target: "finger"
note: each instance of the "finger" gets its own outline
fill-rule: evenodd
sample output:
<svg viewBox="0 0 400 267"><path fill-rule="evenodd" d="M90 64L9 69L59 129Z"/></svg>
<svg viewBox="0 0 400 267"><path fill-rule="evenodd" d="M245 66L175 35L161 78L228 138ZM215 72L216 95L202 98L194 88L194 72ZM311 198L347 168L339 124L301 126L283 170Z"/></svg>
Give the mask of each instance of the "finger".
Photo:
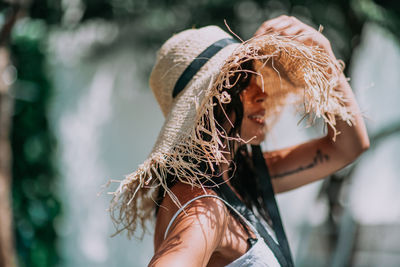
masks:
<svg viewBox="0 0 400 267"><path fill-rule="evenodd" d="M288 35L294 35L299 34L303 31L312 31L317 32L317 30L295 18L296 17L284 17L284 18L277 20L272 23L266 23L266 27L270 28L267 30L272 31L283 32L283 34Z"/></svg>
<svg viewBox="0 0 400 267"><path fill-rule="evenodd" d="M297 37L303 37L298 40L315 39L321 40L324 38L322 34L318 31L312 27L299 21L299 22L294 24L294 26L285 29L282 33L283 34L291 36L297 35L296 39L299 39Z"/></svg>
<svg viewBox="0 0 400 267"><path fill-rule="evenodd" d="M308 46L316 46L316 43L314 39L309 35L312 35L308 33L304 35L302 34L296 37L296 40Z"/></svg>
<svg viewBox="0 0 400 267"><path fill-rule="evenodd" d="M292 21L288 16L284 15L278 17L277 18L266 21L263 23L262 28L269 29L285 28L286 27L292 23Z"/></svg>
<svg viewBox="0 0 400 267"><path fill-rule="evenodd" d="M302 34L295 38L295 39L308 46L318 47L319 48L323 50L327 53L332 57L335 58L329 42L324 36L317 35L315 32L307 32L304 34Z"/></svg>
<svg viewBox="0 0 400 267"><path fill-rule="evenodd" d="M288 18L284 18L284 19L277 20L270 23L267 23L267 26L274 29L283 29L293 24L293 22L292 20Z"/></svg>
<svg viewBox="0 0 400 267"><path fill-rule="evenodd" d="M323 39L323 35L322 37L317 31L313 30L306 30L302 32L296 37L296 41L297 40L307 45L309 45L314 46L321 43Z"/></svg>
<svg viewBox="0 0 400 267"><path fill-rule="evenodd" d="M269 33L274 32L279 32L284 30L292 26L292 21L287 19L278 19L280 20L276 20L272 23L269 21L265 22L257 31L255 35L260 35Z"/></svg>
<svg viewBox="0 0 400 267"><path fill-rule="evenodd" d="M281 31L281 35L288 36L292 36L300 34L304 32L305 31L303 27L298 25L293 25L290 27L288 27Z"/></svg>

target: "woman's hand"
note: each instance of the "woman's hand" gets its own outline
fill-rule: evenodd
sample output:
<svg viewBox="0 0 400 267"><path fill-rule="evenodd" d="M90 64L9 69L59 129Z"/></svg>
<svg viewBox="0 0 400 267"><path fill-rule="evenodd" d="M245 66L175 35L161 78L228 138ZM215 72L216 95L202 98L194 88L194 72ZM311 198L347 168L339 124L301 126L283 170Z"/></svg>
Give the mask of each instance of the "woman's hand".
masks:
<svg viewBox="0 0 400 267"><path fill-rule="evenodd" d="M321 33L323 28L320 25L320 30L317 30L295 18L296 17L283 15L278 17L264 22L258 29L255 33L254 36L262 35L273 32L278 33L283 36L288 36L292 37L296 40L310 46L317 46L321 48L333 58L331 59L336 59L333 53L329 40Z"/></svg>
<svg viewBox="0 0 400 267"><path fill-rule="evenodd" d="M270 168L273 186L276 193L283 192L293 189L328 176L352 162L363 152L369 147L369 140L363 118L351 88L344 74L342 73L338 84L335 89L342 92L344 98L346 99L345 104L354 116L351 126L346 122L337 117L335 126L337 131L341 133L336 138L332 128L328 126L328 132L326 136L283 149L264 153L267 164ZM271 33L277 33L283 36L289 36L300 42L310 46L316 46L322 49L334 60L336 60L329 41L321 32L316 30L293 17L285 16L280 16L263 23L256 32L255 36Z"/></svg>

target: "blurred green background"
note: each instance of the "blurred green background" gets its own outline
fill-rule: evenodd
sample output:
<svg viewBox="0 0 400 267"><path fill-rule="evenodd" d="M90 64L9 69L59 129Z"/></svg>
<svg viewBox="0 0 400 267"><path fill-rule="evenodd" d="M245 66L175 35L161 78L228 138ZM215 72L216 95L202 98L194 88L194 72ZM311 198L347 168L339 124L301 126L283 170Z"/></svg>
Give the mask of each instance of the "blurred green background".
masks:
<svg viewBox="0 0 400 267"><path fill-rule="evenodd" d="M141 0L8 0L0 3L1 47L8 52L10 60L0 72L8 90L1 96L14 107L0 115L11 120L9 136L12 154L10 195L12 211L15 265L23 266L145 266L153 252L152 235L146 235L143 240L128 240L123 236L110 238L113 228L106 211L109 198L95 196L108 179L119 179L136 168L149 152L164 119L151 93L147 82L158 47L173 34L188 28L215 24L226 30L224 19L231 29L243 39L249 39L263 21L284 14L294 16L316 28L322 25L337 57L345 61L346 70L365 116L371 140L371 149L355 163L323 181L278 197L297 266L400 266L400 200L397 193L400 188L399 162L400 140L400 115L397 103L400 99L399 81L400 57L400 9L397 1L369 0L338 1L308 0L245 0L203 0L195 1ZM281 123L265 144L269 149L307 140L320 133L316 129L300 129L295 136L292 130L297 120L294 116L284 115ZM0 214L2 222L8 214ZM0 256L0 266L6 262Z"/></svg>

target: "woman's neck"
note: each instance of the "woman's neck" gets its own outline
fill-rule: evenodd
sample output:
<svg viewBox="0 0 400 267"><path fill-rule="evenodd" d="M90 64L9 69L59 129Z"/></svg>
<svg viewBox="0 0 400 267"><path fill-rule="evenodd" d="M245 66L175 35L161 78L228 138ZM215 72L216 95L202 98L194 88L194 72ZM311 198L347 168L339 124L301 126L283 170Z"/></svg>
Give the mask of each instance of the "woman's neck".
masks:
<svg viewBox="0 0 400 267"><path fill-rule="evenodd" d="M230 185L230 178L233 178L231 177L230 176L230 167L232 166L231 162L233 161L236 154L240 145L236 142L233 145L233 153L228 152L225 156L227 163L222 163L221 166L221 171L223 180L229 185Z"/></svg>
<svg viewBox="0 0 400 267"><path fill-rule="evenodd" d="M239 147L240 146L237 146L234 154L228 154L230 155L226 157L228 163L222 163L220 167L221 171L222 175L221 173L222 178L224 181L237 196L239 199L243 201L243 199L242 197L233 186L231 183L231 179L233 178L233 173L230 168L236 168L231 164L230 164L233 160L236 153Z"/></svg>

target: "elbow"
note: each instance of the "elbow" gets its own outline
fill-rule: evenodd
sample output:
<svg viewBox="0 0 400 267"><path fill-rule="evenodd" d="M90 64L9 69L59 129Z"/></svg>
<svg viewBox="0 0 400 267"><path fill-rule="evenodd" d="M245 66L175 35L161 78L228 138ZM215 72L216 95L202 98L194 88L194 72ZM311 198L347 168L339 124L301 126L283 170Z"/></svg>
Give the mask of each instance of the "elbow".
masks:
<svg viewBox="0 0 400 267"><path fill-rule="evenodd" d="M360 142L355 148L354 146L353 153L349 153L351 154L351 161L352 161L356 160L359 156L369 149L370 145L370 143L369 138L366 138Z"/></svg>
<svg viewBox="0 0 400 267"><path fill-rule="evenodd" d="M357 136L359 137L355 139L355 143L357 144L357 149L355 150L359 153L357 153L357 157L369 149L370 145L370 140L367 132L364 125L364 130L360 132Z"/></svg>
<svg viewBox="0 0 400 267"><path fill-rule="evenodd" d="M366 138L362 138L359 146L359 155L363 153L369 149L370 145L370 141L368 136L364 137Z"/></svg>
<svg viewBox="0 0 400 267"><path fill-rule="evenodd" d="M361 139L360 139L349 142L345 145L339 146L336 145L338 144L332 144L334 148L334 151L336 151L340 157L344 165L350 164L363 154L364 152L368 150L370 146L370 142L368 138L369 137Z"/></svg>
<svg viewBox="0 0 400 267"><path fill-rule="evenodd" d="M361 153L362 153L368 150L370 146L370 142L368 138L362 145L361 148Z"/></svg>

